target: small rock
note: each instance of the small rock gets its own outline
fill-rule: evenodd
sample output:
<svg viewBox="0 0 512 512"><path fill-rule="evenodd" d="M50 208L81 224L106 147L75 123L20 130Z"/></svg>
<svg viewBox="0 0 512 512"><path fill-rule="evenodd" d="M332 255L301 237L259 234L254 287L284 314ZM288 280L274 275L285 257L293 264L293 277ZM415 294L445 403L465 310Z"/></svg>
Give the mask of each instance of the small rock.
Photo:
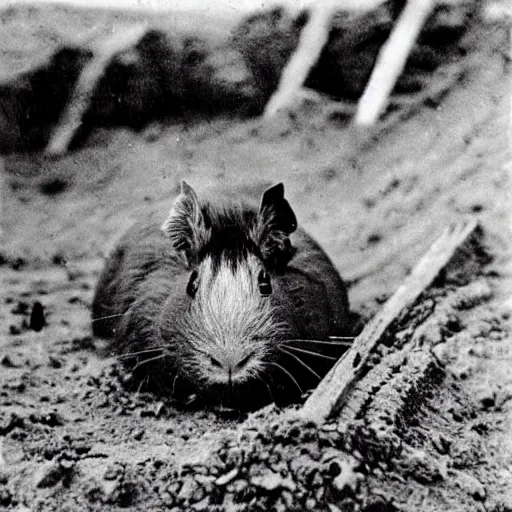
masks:
<svg viewBox="0 0 512 512"><path fill-rule="evenodd" d="M22 333L22 329L20 327L13 324L12 323L9 327L9 334L14 336Z"/></svg>
<svg viewBox="0 0 512 512"><path fill-rule="evenodd" d="M194 478L199 485L208 493L210 493L211 492L213 488L213 484L215 480L215 478L216 477L199 474L195 474Z"/></svg>
<svg viewBox="0 0 512 512"><path fill-rule="evenodd" d="M437 361L440 365L445 366L450 363L450 359L448 354L447 343L437 343L431 350L432 353Z"/></svg>
<svg viewBox="0 0 512 512"><path fill-rule="evenodd" d="M8 489L0 489L0 506L4 507L8 507L12 502L12 495Z"/></svg>
<svg viewBox="0 0 512 512"><path fill-rule="evenodd" d="M35 472L34 483L37 488L46 488L54 486L72 471L74 466L67 467L55 461L51 461L44 464Z"/></svg>
<svg viewBox="0 0 512 512"><path fill-rule="evenodd" d="M206 493L204 488L200 487L201 486L196 486L195 490L190 500L191 502L195 503L200 501L204 498Z"/></svg>
<svg viewBox="0 0 512 512"><path fill-rule="evenodd" d="M237 476L239 471L238 468L235 468L223 475L222 475L215 480L215 485L220 486L224 486L228 484L230 482Z"/></svg>
<svg viewBox="0 0 512 512"><path fill-rule="evenodd" d="M195 511L201 512L210 510L209 496L206 496L206 497L196 503L192 504L191 508Z"/></svg>
<svg viewBox="0 0 512 512"><path fill-rule="evenodd" d="M119 480L116 479L112 480L102 480L100 483L101 491L105 500L107 501L111 500L114 495L119 488Z"/></svg>
<svg viewBox="0 0 512 512"><path fill-rule="evenodd" d="M39 187L42 194L49 195L54 195L59 193L63 191L68 185L67 181L58 177L56 177L40 183Z"/></svg>
<svg viewBox="0 0 512 512"><path fill-rule="evenodd" d="M139 441L143 438L145 431L142 429L138 429L133 433L132 438L138 441Z"/></svg>
<svg viewBox="0 0 512 512"><path fill-rule="evenodd" d="M333 479L332 484L335 489L340 493L344 491L347 487L353 491L356 491L360 481L363 479L363 475L355 471L355 461L344 461L340 459L338 461L341 470L337 477Z"/></svg>
<svg viewBox="0 0 512 512"><path fill-rule="evenodd" d="M458 477L457 481L457 485L462 489L468 492L475 500L484 501L486 497L486 490L483 484L477 479L470 474L461 472Z"/></svg>
<svg viewBox="0 0 512 512"><path fill-rule="evenodd" d="M479 391L477 395L477 399L482 409L489 409L495 406L496 402L496 394L494 390L490 386L486 386Z"/></svg>
<svg viewBox="0 0 512 512"><path fill-rule="evenodd" d="M187 478L184 482L178 494L178 498L185 501L190 501L195 492L197 488L197 484L193 478Z"/></svg>
<svg viewBox="0 0 512 512"><path fill-rule="evenodd" d="M0 364L5 367L8 368L15 368L19 366L15 365L9 355L5 355L0 361Z"/></svg>
<svg viewBox="0 0 512 512"><path fill-rule="evenodd" d="M246 490L248 486L248 482L245 480L239 479L235 481L234 481L232 485L233 485L233 491L238 494L239 494Z"/></svg>
<svg viewBox="0 0 512 512"><path fill-rule="evenodd" d="M161 493L160 494L160 498L166 507L167 508L169 509L170 508L174 505L174 500L172 496L167 492L163 492Z"/></svg>
<svg viewBox="0 0 512 512"><path fill-rule="evenodd" d="M103 479L106 480L115 480L120 477L123 473L123 467L118 464L112 464L114 465L108 467L103 474Z"/></svg>
<svg viewBox="0 0 512 512"><path fill-rule="evenodd" d="M273 491L280 488L284 488L289 490L293 492L296 488L296 485L291 478L284 478L278 473L268 471L265 475L257 477L252 477L251 483L256 486L267 491Z"/></svg>
<svg viewBox="0 0 512 512"><path fill-rule="evenodd" d="M33 305L30 317L29 328L37 332L42 331L43 327L47 325L44 312L44 308L42 304L37 300Z"/></svg>
<svg viewBox="0 0 512 512"><path fill-rule="evenodd" d="M316 501L314 499L310 498L306 500L305 506L306 510L315 510L316 505Z"/></svg>
<svg viewBox="0 0 512 512"><path fill-rule="evenodd" d="M287 507L286 510L291 510L294 502L294 498L293 495L290 491L284 490L281 494L281 498L283 501L286 507Z"/></svg>
<svg viewBox="0 0 512 512"><path fill-rule="evenodd" d="M24 382L19 378L15 378L5 384L4 383L4 388L9 389L14 391L23 392L26 390L26 386Z"/></svg>
<svg viewBox="0 0 512 512"><path fill-rule="evenodd" d="M49 356L49 362L48 364L51 368L58 369L62 367L62 361L58 358L54 356Z"/></svg>
<svg viewBox="0 0 512 512"><path fill-rule="evenodd" d="M283 499L280 496L279 498L275 503L273 507L273 511L276 512L286 512L287 510L286 506Z"/></svg>
<svg viewBox="0 0 512 512"><path fill-rule="evenodd" d="M29 308L29 304L25 302L21 301L18 301L15 307L14 306L11 310L11 314L24 315L28 314Z"/></svg>
<svg viewBox="0 0 512 512"><path fill-rule="evenodd" d="M451 441L441 434L433 436L432 440L432 444L435 449L441 454L445 454L449 453L449 450L451 445Z"/></svg>

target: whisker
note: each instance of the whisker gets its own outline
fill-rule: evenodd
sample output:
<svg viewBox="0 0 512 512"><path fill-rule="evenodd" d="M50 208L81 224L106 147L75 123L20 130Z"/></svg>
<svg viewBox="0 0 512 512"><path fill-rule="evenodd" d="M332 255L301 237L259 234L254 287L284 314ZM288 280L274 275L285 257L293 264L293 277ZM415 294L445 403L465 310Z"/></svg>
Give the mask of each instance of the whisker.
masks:
<svg viewBox="0 0 512 512"><path fill-rule="evenodd" d="M296 347L286 345L286 348L293 351L311 355L317 357L325 359L332 361L336 361L339 359L338 358L330 356L325 355L317 352L307 350L298 348Z"/></svg>
<svg viewBox="0 0 512 512"><path fill-rule="evenodd" d="M146 349L135 352L133 352L125 354L120 354L115 356L116 358L121 359L132 357L142 354L150 353L164 350L169 347L163 346L159 347L155 347L150 349Z"/></svg>
<svg viewBox="0 0 512 512"><path fill-rule="evenodd" d="M300 364L318 378L318 380L322 380L322 378L308 365L301 359L299 357L285 349L286 348L279 347L279 350L293 358Z"/></svg>
<svg viewBox="0 0 512 512"><path fill-rule="evenodd" d="M301 387L291 373L282 366L280 364L273 362L270 363L270 364L275 366L282 370L288 377L292 380L299 390L301 395L305 394Z"/></svg>
<svg viewBox="0 0 512 512"><path fill-rule="evenodd" d="M356 338L352 336L352 337L333 336L329 336L329 340L337 341L340 340L353 340Z"/></svg>
<svg viewBox="0 0 512 512"><path fill-rule="evenodd" d="M133 370L135 370L139 368L141 366L150 362L165 358L166 357L168 357L168 354L161 354L161 355L151 358L144 360L139 363L135 366L134 365Z"/></svg>
<svg viewBox="0 0 512 512"><path fill-rule="evenodd" d="M273 403L275 403L275 400L272 393L269 385L261 376L257 375L258 380L259 380L264 384L268 391L270 398Z"/></svg>
<svg viewBox="0 0 512 512"><path fill-rule="evenodd" d="M135 394L135 398L136 400L143 386L147 384L148 378L148 376L145 377L145 378L141 380Z"/></svg>
<svg viewBox="0 0 512 512"><path fill-rule="evenodd" d="M180 374L178 373L180 372L176 372L176 374L173 380L172 389L172 395L174 398L175 394L176 384Z"/></svg>
<svg viewBox="0 0 512 512"><path fill-rule="evenodd" d="M285 344L296 342L294 343L302 343L317 344L331 346L349 346L353 344L349 341L339 340L334 339L329 341L325 340L320 340L298 339L286 339L281 342ZM348 339L352 340L355 338L350 338Z"/></svg>
<svg viewBox="0 0 512 512"><path fill-rule="evenodd" d="M126 312L124 313L116 314L100 317L92 319L92 323L102 320L106 319L115 318L119 317L124 316L128 313Z"/></svg>

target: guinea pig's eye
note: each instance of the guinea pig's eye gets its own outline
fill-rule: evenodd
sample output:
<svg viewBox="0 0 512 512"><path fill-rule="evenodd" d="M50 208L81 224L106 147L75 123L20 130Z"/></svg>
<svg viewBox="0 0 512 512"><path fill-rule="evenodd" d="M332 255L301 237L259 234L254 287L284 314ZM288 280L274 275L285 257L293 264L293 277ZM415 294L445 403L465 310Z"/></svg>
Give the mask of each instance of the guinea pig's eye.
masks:
<svg viewBox="0 0 512 512"><path fill-rule="evenodd" d="M258 277L258 281L259 291L262 296L268 296L273 293L272 292L272 288L271 283L270 276L266 271L262 270L259 274Z"/></svg>
<svg viewBox="0 0 512 512"><path fill-rule="evenodd" d="M189 296L193 298L196 294L198 287L198 271L194 270L191 275L188 283L186 291Z"/></svg>

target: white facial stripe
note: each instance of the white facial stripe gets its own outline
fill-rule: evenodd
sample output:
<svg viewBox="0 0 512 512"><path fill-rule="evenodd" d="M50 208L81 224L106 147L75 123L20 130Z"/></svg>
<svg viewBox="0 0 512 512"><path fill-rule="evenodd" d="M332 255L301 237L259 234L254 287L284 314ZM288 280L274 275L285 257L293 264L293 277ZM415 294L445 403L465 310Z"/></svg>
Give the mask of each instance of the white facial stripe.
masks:
<svg viewBox="0 0 512 512"><path fill-rule="evenodd" d="M183 335L191 347L196 372L208 381L214 383L242 382L261 372L264 366L263 360L272 341L282 328L275 320L274 310L270 298L260 296L257 279L262 265L255 256L251 255L234 270L228 262L222 262L215 271L212 258L206 258L199 267L199 288L191 304L191 310L185 322ZM239 364L253 353L246 365ZM221 365L212 364L212 358Z"/></svg>

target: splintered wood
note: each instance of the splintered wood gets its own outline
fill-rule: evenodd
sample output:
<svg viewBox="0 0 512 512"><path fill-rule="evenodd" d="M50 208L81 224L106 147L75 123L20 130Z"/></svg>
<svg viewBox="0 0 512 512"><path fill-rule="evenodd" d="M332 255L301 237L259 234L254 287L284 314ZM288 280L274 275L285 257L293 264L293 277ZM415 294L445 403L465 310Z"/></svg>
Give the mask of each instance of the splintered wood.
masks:
<svg viewBox="0 0 512 512"><path fill-rule="evenodd" d="M321 422L337 412L342 407L354 388L367 371L367 364L373 351L385 336L389 327L413 306L421 294L429 288L437 278L452 262L456 262L459 253L477 232L478 224L474 218L452 225L438 238L403 283L372 320L368 323L349 349L324 378L299 411L299 415L306 420Z"/></svg>

